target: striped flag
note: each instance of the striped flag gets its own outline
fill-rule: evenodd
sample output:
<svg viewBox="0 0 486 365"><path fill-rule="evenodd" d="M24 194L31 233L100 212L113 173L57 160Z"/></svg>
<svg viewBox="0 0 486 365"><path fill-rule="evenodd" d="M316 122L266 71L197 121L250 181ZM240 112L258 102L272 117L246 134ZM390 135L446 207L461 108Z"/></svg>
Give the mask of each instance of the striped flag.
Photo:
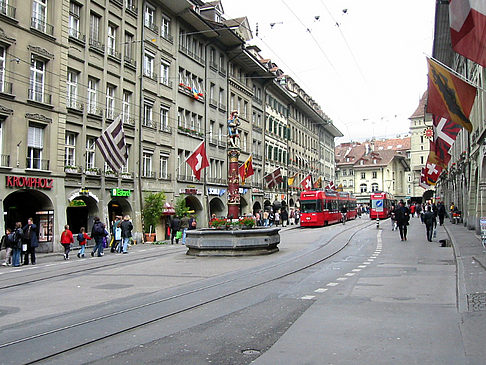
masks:
<svg viewBox="0 0 486 365"><path fill-rule="evenodd" d="M113 171L118 172L127 163L128 155L127 147L125 141L125 137L121 115L119 115L106 129L96 141L96 144L104 158L107 164L111 167Z"/></svg>
<svg viewBox="0 0 486 365"><path fill-rule="evenodd" d="M267 184L267 188L271 188L284 181L281 173L281 169L279 168L277 168L277 169L265 176L264 179L265 180Z"/></svg>

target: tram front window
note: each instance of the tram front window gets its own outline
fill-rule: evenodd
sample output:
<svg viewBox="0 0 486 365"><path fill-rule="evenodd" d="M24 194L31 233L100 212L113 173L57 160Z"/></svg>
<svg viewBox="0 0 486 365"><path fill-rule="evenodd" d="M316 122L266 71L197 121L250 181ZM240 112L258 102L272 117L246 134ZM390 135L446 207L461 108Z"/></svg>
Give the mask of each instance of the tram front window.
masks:
<svg viewBox="0 0 486 365"><path fill-rule="evenodd" d="M301 212L304 213L310 213L321 212L322 210L322 206L321 201L315 200L309 200L305 201L301 201Z"/></svg>

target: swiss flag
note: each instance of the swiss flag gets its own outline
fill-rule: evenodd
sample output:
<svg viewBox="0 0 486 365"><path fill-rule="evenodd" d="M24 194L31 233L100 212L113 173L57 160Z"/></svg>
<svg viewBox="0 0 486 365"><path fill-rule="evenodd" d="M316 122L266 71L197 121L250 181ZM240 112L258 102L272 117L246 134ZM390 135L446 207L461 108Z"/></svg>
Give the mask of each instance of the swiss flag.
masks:
<svg viewBox="0 0 486 365"><path fill-rule="evenodd" d="M450 0L449 9L451 40L454 51L475 62L486 68L486 2L483 0Z"/></svg>
<svg viewBox="0 0 486 365"><path fill-rule="evenodd" d="M206 153L204 140L195 150L186 160L186 161L192 169L195 176L197 180L200 180L201 170L209 166L209 162Z"/></svg>
<svg viewBox="0 0 486 365"><path fill-rule="evenodd" d="M301 184L305 190L310 190L312 187L312 176L309 174L307 177L302 180Z"/></svg>
<svg viewBox="0 0 486 365"><path fill-rule="evenodd" d="M432 161L428 160L425 167L425 175L426 173L425 179L429 186L430 185L435 185L443 169L443 168Z"/></svg>

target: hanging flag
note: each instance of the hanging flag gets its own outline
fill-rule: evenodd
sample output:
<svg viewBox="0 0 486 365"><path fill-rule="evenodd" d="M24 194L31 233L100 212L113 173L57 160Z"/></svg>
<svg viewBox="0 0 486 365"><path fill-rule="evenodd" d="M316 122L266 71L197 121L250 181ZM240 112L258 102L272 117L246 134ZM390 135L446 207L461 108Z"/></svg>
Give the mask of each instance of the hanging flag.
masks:
<svg viewBox="0 0 486 365"><path fill-rule="evenodd" d="M283 182L283 179L280 168L277 168L276 170L269 174L264 177L265 180L267 184L267 188L271 188L278 184L279 183Z"/></svg>
<svg viewBox="0 0 486 365"><path fill-rule="evenodd" d="M252 161L252 155L250 155L248 159L239 167L239 172L241 179L241 184L245 183L247 177L251 176L255 173L254 172Z"/></svg>
<svg viewBox="0 0 486 365"><path fill-rule="evenodd" d="M209 166L209 162L206 153L204 140L186 160L193 172L197 180L200 180L201 173L202 169L203 169Z"/></svg>
<svg viewBox="0 0 486 365"><path fill-rule="evenodd" d="M303 186L304 190L311 190L312 186L312 177L310 173L309 175L302 180L300 184L301 185Z"/></svg>
<svg viewBox="0 0 486 365"><path fill-rule="evenodd" d="M447 119L460 125L471 133L473 126L469 120L469 116L476 96L476 88L467 83L451 73L447 69L428 57L428 89L427 112Z"/></svg>
<svg viewBox="0 0 486 365"><path fill-rule="evenodd" d="M437 144L431 141L430 142L430 149L429 153L428 160L440 166L445 167L446 167L449 162L452 156L448 153L449 149L446 144L442 143Z"/></svg>
<svg viewBox="0 0 486 365"><path fill-rule="evenodd" d="M425 168L425 172L426 182L430 185L435 185L443 169L443 167L438 165L429 159L426 164Z"/></svg>
<svg viewBox="0 0 486 365"><path fill-rule="evenodd" d="M343 190L343 185L341 184L339 184L337 188L335 190L339 192L342 192Z"/></svg>
<svg viewBox="0 0 486 365"><path fill-rule="evenodd" d="M429 184L427 183L426 174L426 169L424 168L422 168L421 173L419 184L422 188L427 189L425 190L429 189Z"/></svg>
<svg viewBox="0 0 486 365"><path fill-rule="evenodd" d="M336 190L336 187L333 181L330 181L329 186L328 184L328 188L332 190Z"/></svg>
<svg viewBox="0 0 486 365"><path fill-rule="evenodd" d="M322 188L322 177L320 176L315 182L313 185L314 188L318 189Z"/></svg>
<svg viewBox="0 0 486 365"><path fill-rule="evenodd" d="M113 171L118 172L122 167L126 165L128 158L128 150L125 141L125 137L121 115L119 115L106 129L96 141L96 144L105 160Z"/></svg>
<svg viewBox="0 0 486 365"><path fill-rule="evenodd" d="M454 51L475 62L486 68L486 3L482 0L451 0L449 4L449 13L450 23L451 41Z"/></svg>
<svg viewBox="0 0 486 365"><path fill-rule="evenodd" d="M434 137L433 139L435 144L444 144L448 147L447 149L448 151L456 139L458 134L461 130L461 127L457 124L442 117L440 117L433 115L433 121Z"/></svg>
<svg viewBox="0 0 486 365"><path fill-rule="evenodd" d="M292 176L288 178L288 186L292 186L294 183L296 176L297 178L298 172L296 173Z"/></svg>

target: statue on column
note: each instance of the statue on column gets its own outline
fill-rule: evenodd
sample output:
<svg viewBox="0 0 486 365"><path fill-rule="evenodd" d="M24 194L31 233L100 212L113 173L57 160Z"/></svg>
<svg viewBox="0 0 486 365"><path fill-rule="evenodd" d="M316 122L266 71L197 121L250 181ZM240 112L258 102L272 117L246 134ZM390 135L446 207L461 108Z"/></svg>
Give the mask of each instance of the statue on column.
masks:
<svg viewBox="0 0 486 365"><path fill-rule="evenodd" d="M239 140L240 136L239 135L238 126L240 126L240 122L238 118L238 110L237 112L236 110L231 112L230 116L227 122L228 130L228 142L230 146L235 148L240 146L239 145Z"/></svg>

